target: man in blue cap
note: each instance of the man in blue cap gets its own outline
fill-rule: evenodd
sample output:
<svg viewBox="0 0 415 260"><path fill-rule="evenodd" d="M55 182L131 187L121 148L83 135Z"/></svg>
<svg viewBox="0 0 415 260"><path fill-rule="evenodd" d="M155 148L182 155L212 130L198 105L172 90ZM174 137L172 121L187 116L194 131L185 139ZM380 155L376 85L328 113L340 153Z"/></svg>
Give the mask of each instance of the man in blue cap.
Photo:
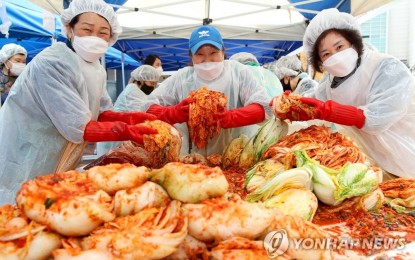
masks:
<svg viewBox="0 0 415 260"><path fill-rule="evenodd" d="M267 117L273 116L268 104L271 99L252 73L247 67L236 61L225 60L225 50L223 40L219 31L214 26L200 26L192 32L189 41L189 53L192 65L181 69L167 80L160 84L159 88L153 91L144 105L142 110L155 115L160 119L172 124L181 124L178 128L183 136L182 155L188 152L187 142L188 130L185 124L189 118L189 104L194 101L188 98L190 92L199 89L203 86L210 90L221 92L228 98L228 111L218 120L222 129L221 134L208 141L207 154L222 153L227 144L234 138L245 132L244 126L260 123ZM206 153L194 147L193 151Z"/></svg>

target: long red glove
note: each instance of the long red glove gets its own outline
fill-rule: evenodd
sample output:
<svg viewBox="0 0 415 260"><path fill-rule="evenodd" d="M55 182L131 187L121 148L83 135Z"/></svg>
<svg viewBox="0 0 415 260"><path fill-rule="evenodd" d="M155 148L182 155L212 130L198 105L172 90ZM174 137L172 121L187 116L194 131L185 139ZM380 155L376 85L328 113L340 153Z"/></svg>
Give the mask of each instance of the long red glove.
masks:
<svg viewBox="0 0 415 260"><path fill-rule="evenodd" d="M331 100L324 102L314 98L306 98L304 97L300 99L304 103L315 107L316 111L315 118L325 120L331 122L349 126L355 126L359 129L363 127L365 120L364 111L353 106L343 105L335 102Z"/></svg>
<svg viewBox="0 0 415 260"><path fill-rule="evenodd" d="M227 111L220 119L220 124L221 128L233 128L240 127L262 122L265 118L265 111L262 105L254 103L247 106Z"/></svg>
<svg viewBox="0 0 415 260"><path fill-rule="evenodd" d="M114 122L99 122L91 120L86 126L84 133L84 140L90 142L113 141L120 141L131 140L138 143L143 143L143 134L157 134L157 130L146 126L132 125L127 125L126 123L118 121Z"/></svg>
<svg viewBox="0 0 415 260"><path fill-rule="evenodd" d="M195 98L186 98L178 104L174 106L164 107L166 106L155 105L151 105L147 111L147 113L153 114L153 115L157 116L158 119L166 122L170 124L180 123L187 122L189 119L189 105L194 102L195 102Z"/></svg>
<svg viewBox="0 0 415 260"><path fill-rule="evenodd" d="M103 112L99 115L98 120L100 122L107 122L120 121L130 125L135 125L143 122L147 120L155 120L158 118L157 117L151 114L142 112L117 112L109 110Z"/></svg>

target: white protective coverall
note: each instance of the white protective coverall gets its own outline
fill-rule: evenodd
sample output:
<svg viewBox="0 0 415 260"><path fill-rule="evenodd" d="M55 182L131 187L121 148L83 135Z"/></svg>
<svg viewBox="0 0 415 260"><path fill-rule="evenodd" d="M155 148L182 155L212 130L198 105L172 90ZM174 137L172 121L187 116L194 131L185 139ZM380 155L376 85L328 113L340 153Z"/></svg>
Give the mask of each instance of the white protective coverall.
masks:
<svg viewBox="0 0 415 260"><path fill-rule="evenodd" d="M115 110L120 112L139 111L139 110L148 96L134 83L129 83L126 87L120 94L117 99L114 105Z"/></svg>
<svg viewBox="0 0 415 260"><path fill-rule="evenodd" d="M245 65L249 66L250 70L254 73L254 75L264 86L269 96L272 98L282 93L283 92L283 88L280 81L274 73L269 70L264 68L260 66L260 64L257 59L252 53L246 52L240 52L231 56L228 60L234 60L239 62Z"/></svg>
<svg viewBox="0 0 415 260"><path fill-rule="evenodd" d="M335 88L331 88L332 75L325 77L318 87L315 97L321 100L333 100L341 104L354 106L363 110L366 120L362 130L354 127L344 127L351 138L361 145L364 151L383 169L395 175L402 177L415 177L415 133L414 129L415 123L415 85L414 80L409 71L402 62L391 56L371 51L366 49L361 58L361 63L355 73Z"/></svg>
<svg viewBox="0 0 415 260"><path fill-rule="evenodd" d="M281 83L274 73L269 70L259 66L255 66L247 65L251 70L254 74L255 77L261 82L262 82L269 96L272 98L282 93L283 89Z"/></svg>
<svg viewBox="0 0 415 260"><path fill-rule="evenodd" d="M80 160L84 146L83 136L85 127L90 120L96 120L100 112L114 108L106 89L106 72L99 62L87 63L63 43L57 43L42 51L30 62L25 70L18 78L9 94L7 103L0 111L0 204L14 202L15 194L19 189L22 183L30 179L55 172L65 150L70 146L75 147L70 158L64 162L72 165L60 167L61 171L70 169L66 169Z"/></svg>
<svg viewBox="0 0 415 260"><path fill-rule="evenodd" d="M159 87L152 92L148 97L146 103L141 111L146 111L152 104L156 104L164 106L172 106L178 104L184 99L188 97L191 91L197 90L204 86L208 89L221 92L228 98L228 109L230 110L246 106L253 103L257 103L263 106L266 114L266 118L270 118L273 114L269 105L271 98L267 93L265 89L256 79L248 67L236 61L230 60L225 60L223 70L219 77L212 81L206 81L197 76L193 67L188 67L181 69L176 73L161 83ZM220 135L208 140L207 150L207 155L215 153L221 154L226 146L232 139L238 137L241 133L245 133L245 127L238 127L240 128L222 129ZM189 146L188 140L189 136L186 124L176 124L176 126L183 136L182 155L188 154ZM193 145L191 150L194 152L205 154L205 149L199 150Z"/></svg>

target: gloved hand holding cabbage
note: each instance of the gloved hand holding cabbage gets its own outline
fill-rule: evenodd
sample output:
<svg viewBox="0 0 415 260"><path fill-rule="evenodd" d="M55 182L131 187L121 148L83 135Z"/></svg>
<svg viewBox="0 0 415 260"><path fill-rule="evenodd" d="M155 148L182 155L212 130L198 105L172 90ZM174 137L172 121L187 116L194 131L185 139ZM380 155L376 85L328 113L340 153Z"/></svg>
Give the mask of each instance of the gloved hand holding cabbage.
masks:
<svg viewBox="0 0 415 260"><path fill-rule="evenodd" d="M85 126L84 135L84 140L90 142L115 141L125 141L130 140L142 144L144 134L157 134L157 130L150 127L137 125L147 120L153 120L157 119L156 116L147 113L139 112L116 112L108 110L101 113L97 121L92 120Z"/></svg>
<svg viewBox="0 0 415 260"><path fill-rule="evenodd" d="M324 102L314 98L301 97L301 96L289 92L285 92L279 96L277 96L272 100L270 104L273 108L275 116L283 120L288 119L291 121L306 121L314 119L318 119L349 126L354 126L358 128L362 128L365 122L365 116L363 110L360 109L353 106L345 105L340 104L331 100Z"/></svg>

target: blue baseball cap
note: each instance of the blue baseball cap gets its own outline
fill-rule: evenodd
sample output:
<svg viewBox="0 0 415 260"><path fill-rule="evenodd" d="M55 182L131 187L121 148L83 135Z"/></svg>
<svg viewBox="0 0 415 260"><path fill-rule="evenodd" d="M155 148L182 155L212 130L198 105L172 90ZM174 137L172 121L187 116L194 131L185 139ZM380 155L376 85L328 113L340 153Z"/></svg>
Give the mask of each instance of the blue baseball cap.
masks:
<svg viewBox="0 0 415 260"><path fill-rule="evenodd" d="M212 26L200 26L192 32L189 42L189 47L193 55L194 54L195 54L198 49L203 45L208 44L210 44L214 46L220 50L222 50L223 46L223 41L222 37L220 33L217 29Z"/></svg>

